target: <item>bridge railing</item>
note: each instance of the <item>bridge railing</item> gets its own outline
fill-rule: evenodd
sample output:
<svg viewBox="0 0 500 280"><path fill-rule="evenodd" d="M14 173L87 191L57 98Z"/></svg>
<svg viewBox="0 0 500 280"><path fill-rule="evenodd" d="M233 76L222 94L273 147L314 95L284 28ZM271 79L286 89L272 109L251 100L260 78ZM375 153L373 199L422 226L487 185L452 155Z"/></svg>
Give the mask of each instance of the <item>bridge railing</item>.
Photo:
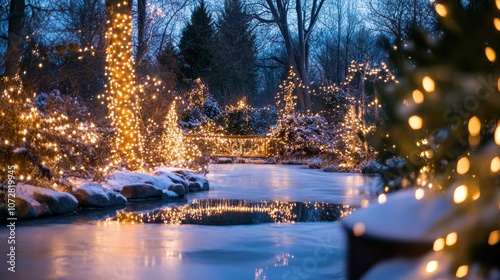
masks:
<svg viewBox="0 0 500 280"><path fill-rule="evenodd" d="M252 135L244 136L222 135L211 135L207 136L203 135L185 135L185 138L189 140L201 140L210 146L213 156L220 157L233 157L256 158L265 158L269 157L271 137L267 136L258 136Z"/></svg>

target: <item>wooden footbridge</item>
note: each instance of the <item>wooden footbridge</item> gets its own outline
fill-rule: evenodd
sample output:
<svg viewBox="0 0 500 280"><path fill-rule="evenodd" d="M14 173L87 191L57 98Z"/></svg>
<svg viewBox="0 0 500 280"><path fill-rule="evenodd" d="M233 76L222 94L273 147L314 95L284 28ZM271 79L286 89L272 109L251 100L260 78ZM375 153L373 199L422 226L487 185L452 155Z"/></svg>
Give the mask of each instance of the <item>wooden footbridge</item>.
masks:
<svg viewBox="0 0 500 280"><path fill-rule="evenodd" d="M231 157L254 158L266 158L270 156L269 150L271 138L267 136L251 136L253 135L245 136L221 135L214 136L212 135L209 136L197 135L185 135L186 139L195 140L202 140L208 143L212 150L212 156L219 157Z"/></svg>

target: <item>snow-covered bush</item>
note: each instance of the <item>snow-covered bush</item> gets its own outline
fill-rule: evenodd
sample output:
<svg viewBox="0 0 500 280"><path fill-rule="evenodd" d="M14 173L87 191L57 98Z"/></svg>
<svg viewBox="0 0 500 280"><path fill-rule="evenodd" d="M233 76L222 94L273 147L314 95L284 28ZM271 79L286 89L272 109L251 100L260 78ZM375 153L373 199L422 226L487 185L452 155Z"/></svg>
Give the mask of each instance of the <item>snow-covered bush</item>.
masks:
<svg viewBox="0 0 500 280"><path fill-rule="evenodd" d="M314 158L309 160L308 159L307 164L308 168L313 169L320 169L323 163L323 161L319 158Z"/></svg>
<svg viewBox="0 0 500 280"><path fill-rule="evenodd" d="M7 174L6 169L13 165L17 166L16 177L18 181L37 179L49 179L72 175L83 177L99 177L106 163L108 153L105 145L107 130L96 127L93 123L87 121L89 114L84 105L76 98L68 96L63 96L57 91L37 95L24 89L21 82L17 79L13 81L2 80L2 94L0 98L0 161L2 174Z"/></svg>
<svg viewBox="0 0 500 280"><path fill-rule="evenodd" d="M326 119L318 115L312 116L304 116L290 115L280 120L277 127L273 130L272 135L277 144L277 155L281 157L311 157L323 154L332 154L334 151L335 136L331 125L326 120Z"/></svg>

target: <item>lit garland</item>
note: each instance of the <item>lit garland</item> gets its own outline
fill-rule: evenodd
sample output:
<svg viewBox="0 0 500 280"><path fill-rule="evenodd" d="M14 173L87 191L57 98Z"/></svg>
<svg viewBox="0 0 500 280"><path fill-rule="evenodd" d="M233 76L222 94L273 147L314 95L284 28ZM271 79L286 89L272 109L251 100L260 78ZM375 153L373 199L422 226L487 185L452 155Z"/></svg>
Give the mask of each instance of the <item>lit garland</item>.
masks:
<svg viewBox="0 0 500 280"><path fill-rule="evenodd" d="M138 116L140 111L138 92L135 82L135 74L133 65L132 48L132 28L131 3L124 1L108 1L112 2L108 9L109 20L107 22L107 28L106 37L108 41L106 74L108 78L107 94L109 117L115 130L114 140L114 144L111 151L112 155L112 164L117 165L124 164L131 169L136 169L141 167L142 163L141 154L142 150L140 129Z"/></svg>

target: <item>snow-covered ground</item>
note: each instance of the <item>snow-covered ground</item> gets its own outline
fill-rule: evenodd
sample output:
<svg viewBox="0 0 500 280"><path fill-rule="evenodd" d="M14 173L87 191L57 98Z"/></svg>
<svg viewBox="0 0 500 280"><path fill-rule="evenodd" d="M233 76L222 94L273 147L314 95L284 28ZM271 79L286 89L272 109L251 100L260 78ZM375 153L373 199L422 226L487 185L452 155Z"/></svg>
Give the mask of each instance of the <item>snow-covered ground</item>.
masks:
<svg viewBox="0 0 500 280"><path fill-rule="evenodd" d="M0 279L260 279L343 279L345 275L344 260L345 250L344 239L340 225L335 223L266 224L238 226L218 226L139 224L93 221L81 222L66 218L49 218L59 219L64 222L46 224L45 219L18 223L16 230L16 274L9 272L5 261L0 262ZM215 165L209 170L210 192L189 193L189 200L204 198L274 199L290 201L322 201L336 203L354 203L370 195L370 188L366 185L373 179L357 174L345 174L325 173L300 166L260 165ZM9 229L0 227L0 256L6 256L8 248L6 241Z"/></svg>

